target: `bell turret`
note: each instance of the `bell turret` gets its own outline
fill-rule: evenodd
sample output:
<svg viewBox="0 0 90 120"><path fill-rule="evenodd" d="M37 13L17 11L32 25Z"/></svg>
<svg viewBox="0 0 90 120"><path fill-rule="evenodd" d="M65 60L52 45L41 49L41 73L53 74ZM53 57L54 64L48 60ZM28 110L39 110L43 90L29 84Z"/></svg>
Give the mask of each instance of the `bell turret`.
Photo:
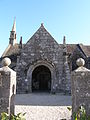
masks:
<svg viewBox="0 0 90 120"><path fill-rule="evenodd" d="M14 21L12 29L10 32L9 44L14 45L16 44L16 19L14 19Z"/></svg>

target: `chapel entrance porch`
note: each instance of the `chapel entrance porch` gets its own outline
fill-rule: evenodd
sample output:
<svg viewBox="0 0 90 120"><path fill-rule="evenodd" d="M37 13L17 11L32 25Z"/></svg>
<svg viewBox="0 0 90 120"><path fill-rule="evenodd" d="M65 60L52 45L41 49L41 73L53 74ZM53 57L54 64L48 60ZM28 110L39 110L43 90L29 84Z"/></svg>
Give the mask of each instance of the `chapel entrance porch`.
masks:
<svg viewBox="0 0 90 120"><path fill-rule="evenodd" d="M32 75L32 92L50 92L51 90L51 73L48 67L44 66L45 65L41 65L37 67L33 70Z"/></svg>

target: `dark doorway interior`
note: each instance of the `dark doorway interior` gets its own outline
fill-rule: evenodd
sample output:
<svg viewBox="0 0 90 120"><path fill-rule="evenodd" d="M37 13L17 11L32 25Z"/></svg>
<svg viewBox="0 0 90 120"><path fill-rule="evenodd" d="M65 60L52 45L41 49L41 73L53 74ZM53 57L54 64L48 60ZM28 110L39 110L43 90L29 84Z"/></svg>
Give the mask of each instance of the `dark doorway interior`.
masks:
<svg viewBox="0 0 90 120"><path fill-rule="evenodd" d="M47 67L43 65L36 67L33 72L32 75L32 91L41 92L47 92L45 91L49 92L51 89L51 73L48 67Z"/></svg>

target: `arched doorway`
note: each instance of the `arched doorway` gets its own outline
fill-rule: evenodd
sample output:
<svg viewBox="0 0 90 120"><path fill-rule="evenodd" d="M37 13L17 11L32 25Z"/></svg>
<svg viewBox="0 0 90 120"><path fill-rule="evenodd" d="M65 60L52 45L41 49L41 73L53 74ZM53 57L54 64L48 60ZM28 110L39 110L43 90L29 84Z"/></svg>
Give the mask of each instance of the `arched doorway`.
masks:
<svg viewBox="0 0 90 120"><path fill-rule="evenodd" d="M51 73L48 67L44 66L45 65L41 65L37 67L33 70L32 75L32 92L36 91L37 93L37 91L42 92L47 92L45 91L49 92L51 89Z"/></svg>

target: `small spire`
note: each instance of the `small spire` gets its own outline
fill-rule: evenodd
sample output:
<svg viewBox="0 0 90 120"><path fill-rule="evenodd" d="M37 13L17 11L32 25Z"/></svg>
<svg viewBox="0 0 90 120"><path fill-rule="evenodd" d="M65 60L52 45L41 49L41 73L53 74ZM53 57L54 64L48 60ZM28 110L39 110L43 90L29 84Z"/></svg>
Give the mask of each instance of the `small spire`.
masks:
<svg viewBox="0 0 90 120"><path fill-rule="evenodd" d="M20 48L22 48L22 35L20 38Z"/></svg>
<svg viewBox="0 0 90 120"><path fill-rule="evenodd" d="M16 17L15 17L12 29L10 32L9 44L14 45L16 44Z"/></svg>
<svg viewBox="0 0 90 120"><path fill-rule="evenodd" d="M15 31L16 33L16 16L14 19L13 28L12 26L12 31Z"/></svg>
<svg viewBox="0 0 90 120"><path fill-rule="evenodd" d="M20 38L20 44L22 44L22 35Z"/></svg>
<svg viewBox="0 0 90 120"><path fill-rule="evenodd" d="M67 50L66 41L66 37L64 35L63 40L63 55L67 56L65 55L67 55Z"/></svg>
<svg viewBox="0 0 90 120"><path fill-rule="evenodd" d="M63 43L65 46L66 42L66 37L64 35L63 39Z"/></svg>

